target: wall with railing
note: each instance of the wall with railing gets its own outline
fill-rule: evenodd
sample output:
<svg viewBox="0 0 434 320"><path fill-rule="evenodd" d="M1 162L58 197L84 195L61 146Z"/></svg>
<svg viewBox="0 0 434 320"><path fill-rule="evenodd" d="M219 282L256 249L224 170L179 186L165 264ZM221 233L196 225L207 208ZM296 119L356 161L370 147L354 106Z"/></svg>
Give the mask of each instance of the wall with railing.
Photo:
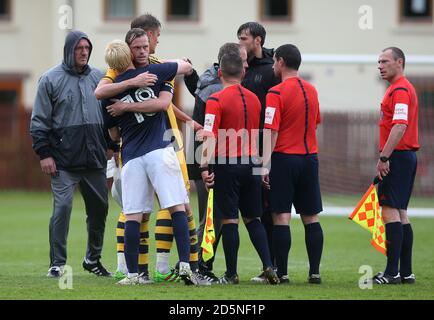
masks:
<svg viewBox="0 0 434 320"><path fill-rule="evenodd" d="M364 192L375 175L375 170L378 157L378 113L336 112L322 112L322 124L318 128L319 155L320 161L320 179L323 193L348 194L359 194ZM15 113L4 109L0 113L0 129L2 133L0 137L0 190L50 190L50 179L41 172L39 164L39 159L34 153L31 147L31 139L29 135L30 112ZM421 149L418 153L418 168L414 191L415 196L434 197L434 108L422 108L419 114L419 129Z"/></svg>

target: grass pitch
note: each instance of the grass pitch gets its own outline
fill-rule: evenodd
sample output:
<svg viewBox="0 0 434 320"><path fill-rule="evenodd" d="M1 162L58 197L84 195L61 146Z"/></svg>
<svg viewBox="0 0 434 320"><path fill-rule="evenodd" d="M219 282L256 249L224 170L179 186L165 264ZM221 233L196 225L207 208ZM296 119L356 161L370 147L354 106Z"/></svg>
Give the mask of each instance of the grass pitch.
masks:
<svg viewBox="0 0 434 320"><path fill-rule="evenodd" d="M369 244L370 236L366 231L344 217L327 217L327 213L322 214L321 221L324 232L325 242L321 270L323 285L307 285L308 262L304 241L304 230L300 220L294 219L291 224L292 238L292 247L289 258L289 275L291 283L287 285L271 286L250 283L249 279L260 272L261 266L259 258L251 245L244 226L240 225L241 244L239 254L238 268L241 284L237 286L187 287L182 284L155 284L146 286L126 287L116 286L114 279L101 279L82 270L81 264L86 248L86 234L84 205L79 194L75 197L68 242L68 264L73 268L73 290L61 290L57 280L46 278L49 260L48 249L48 226L51 213L52 200L50 193L1 192L0 200L0 299L81 300L113 299L118 300L272 300L307 299L350 299L377 300L400 299L434 299L434 232L434 218L416 218L412 219L415 236L414 253L414 271L417 277L416 285L383 286L365 290L359 289L359 267L366 265L371 266L374 273L383 270L385 265L385 257L373 249ZM115 230L119 209L115 203L111 201L106 230L105 243L102 261L111 271L115 271L116 263ZM216 274L221 275L224 271L223 249L219 246L215 266ZM152 238L150 252L150 271L153 272L155 264L155 246ZM356 206L357 201L343 200L344 205ZM176 260L175 245L171 257L172 266ZM194 195L192 196L193 208L197 208ZM334 197L324 200L333 203ZM151 226L156 225L152 220Z"/></svg>

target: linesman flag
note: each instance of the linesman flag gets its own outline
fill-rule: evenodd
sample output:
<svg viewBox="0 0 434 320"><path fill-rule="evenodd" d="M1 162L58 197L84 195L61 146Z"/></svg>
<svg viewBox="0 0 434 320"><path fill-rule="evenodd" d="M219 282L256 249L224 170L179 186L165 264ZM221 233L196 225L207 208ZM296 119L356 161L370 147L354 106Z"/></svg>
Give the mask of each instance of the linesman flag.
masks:
<svg viewBox="0 0 434 320"><path fill-rule="evenodd" d="M377 193L375 185L380 181L376 178L368 190L362 198L353 212L348 218L353 221L371 233L372 233L371 245L377 250L383 254L387 256L385 227L383 221Z"/></svg>
<svg viewBox="0 0 434 320"><path fill-rule="evenodd" d="M213 245L215 241L215 236L213 220L213 188L210 188L209 191L207 206L207 212L206 223L205 228L201 245L203 251L202 253L202 257L205 262L211 259L214 255Z"/></svg>

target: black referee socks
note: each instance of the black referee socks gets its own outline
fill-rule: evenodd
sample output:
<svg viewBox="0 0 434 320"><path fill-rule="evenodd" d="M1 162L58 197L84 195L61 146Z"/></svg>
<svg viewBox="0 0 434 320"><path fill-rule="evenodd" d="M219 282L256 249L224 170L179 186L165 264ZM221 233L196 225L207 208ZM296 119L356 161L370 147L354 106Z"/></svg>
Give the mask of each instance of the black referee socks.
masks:
<svg viewBox="0 0 434 320"><path fill-rule="evenodd" d="M411 224L406 224L402 226L403 230L403 238L401 254L400 259L400 271L401 277L406 277L410 276L413 272L412 271L412 258L413 236L413 232Z"/></svg>
<svg viewBox="0 0 434 320"><path fill-rule="evenodd" d="M392 222L394 223L389 223L385 225L386 232L387 254L387 265L385 270L385 274L392 276L396 276L398 273L399 258L400 259L403 241L403 228L401 222Z"/></svg>
<svg viewBox="0 0 434 320"><path fill-rule="evenodd" d="M310 268L309 275L316 274L320 274L319 270L323 247L323 243L324 241L323 236L323 232L321 226L319 222L305 225L305 239L306 247L308 255Z"/></svg>
<svg viewBox="0 0 434 320"><path fill-rule="evenodd" d="M288 257L291 246L291 231L289 225L274 225L273 228L273 249L276 262L277 270L277 275L280 277L287 275L288 263Z"/></svg>
<svg viewBox="0 0 434 320"><path fill-rule="evenodd" d="M238 253L240 242L238 228L238 224L224 224L222 227L222 240L225 257L226 265L226 276L231 277L237 274L237 261Z"/></svg>
<svg viewBox="0 0 434 320"><path fill-rule="evenodd" d="M250 239L256 250L262 262L264 268L269 267L273 267L270 255L270 250L268 245L267 236L265 229L263 225L259 219L256 219L246 224L246 227L248 231Z"/></svg>

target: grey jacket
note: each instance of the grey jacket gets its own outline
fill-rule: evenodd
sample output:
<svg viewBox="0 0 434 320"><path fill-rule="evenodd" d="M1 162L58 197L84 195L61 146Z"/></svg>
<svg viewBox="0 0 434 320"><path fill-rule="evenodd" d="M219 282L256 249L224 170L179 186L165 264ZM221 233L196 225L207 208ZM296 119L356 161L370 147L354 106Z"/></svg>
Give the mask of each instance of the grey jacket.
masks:
<svg viewBox="0 0 434 320"><path fill-rule="evenodd" d="M199 78L197 86L196 94L202 101L206 103L210 95L222 90L223 86L218 75L218 71L219 65L216 63L211 67L204 72Z"/></svg>
<svg viewBox="0 0 434 320"><path fill-rule="evenodd" d="M210 96L215 93L222 90L223 86L218 75L218 71L219 65L215 64L208 69L201 75L197 84L197 88L195 94L195 103L193 113L193 119L200 124L203 125L205 116L206 106L207 101ZM195 158L195 163L188 166L189 177L194 180L201 180L201 175L199 170L199 166ZM202 143L194 140L194 154L199 154L202 152L198 150Z"/></svg>
<svg viewBox="0 0 434 320"><path fill-rule="evenodd" d="M203 125L204 121L206 103L210 95L222 90L223 86L218 76L218 64L214 64L214 65L205 71L200 77L197 86L196 95L196 99L193 114L193 120Z"/></svg>
<svg viewBox="0 0 434 320"><path fill-rule="evenodd" d="M83 73L79 74L75 71L74 49L82 38L88 40L92 50L92 45L86 34L78 31L73 31L66 36L64 51L64 59L62 63L48 71L40 78L32 115L30 127L30 133L33 139L33 148L42 160L52 156L58 168L66 170L95 169L101 169L106 167L106 149L107 149L100 103L94 95L94 91L103 74L98 70L87 65Z"/></svg>

